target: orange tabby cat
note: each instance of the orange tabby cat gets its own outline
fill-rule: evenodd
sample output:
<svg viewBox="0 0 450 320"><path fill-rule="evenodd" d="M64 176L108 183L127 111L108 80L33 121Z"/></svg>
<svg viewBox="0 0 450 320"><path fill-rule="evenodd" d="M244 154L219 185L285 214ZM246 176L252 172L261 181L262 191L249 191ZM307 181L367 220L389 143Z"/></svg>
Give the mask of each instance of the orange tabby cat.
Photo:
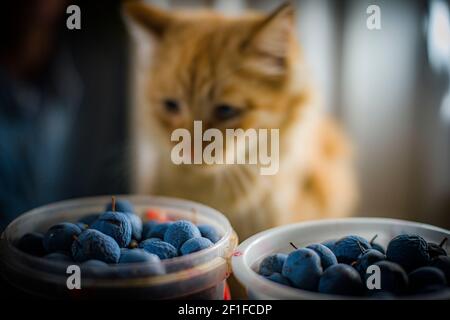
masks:
<svg viewBox="0 0 450 320"><path fill-rule="evenodd" d="M294 32L294 10L288 3L269 15L251 13L238 17L226 17L211 11L183 11L167 12L136 1L125 4L126 14L153 37L152 53L143 59L150 62L147 69L138 64L138 71L145 74L143 86L137 92L144 99L136 106L132 124L136 144L135 165L135 192L151 193L191 199L216 208L226 214L241 239L273 226L301 220L349 215L354 207L357 196L354 173L348 141L333 121L324 114L305 68ZM177 128L185 128L193 132L193 120L202 120L204 129L217 128L223 132L227 128L279 128L280 141L279 152L279 172L274 175L261 175L256 164L175 165L171 160L171 150L175 143L171 141L171 133ZM153 152L147 147L153 147L158 156L154 163L146 158L146 154Z"/></svg>

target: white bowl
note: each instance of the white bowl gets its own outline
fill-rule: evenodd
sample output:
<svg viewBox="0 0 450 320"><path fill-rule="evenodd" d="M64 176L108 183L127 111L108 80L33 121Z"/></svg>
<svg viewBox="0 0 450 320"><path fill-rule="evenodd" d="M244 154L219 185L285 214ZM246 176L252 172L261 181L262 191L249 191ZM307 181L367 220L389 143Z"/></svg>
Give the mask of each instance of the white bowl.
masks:
<svg viewBox="0 0 450 320"><path fill-rule="evenodd" d="M352 234L357 235L370 239L376 234L378 235L376 242L386 247L389 241L394 237L403 233L418 234L428 241L439 243L445 237L450 237L450 231L433 226L424 224L400 220L380 218L345 218L343 219L330 219L298 223L278 227L256 234L239 245L232 257L232 266L235 276L247 290L249 298L254 299L344 299L349 297L322 294L289 287L267 280L256 272L262 259L269 254L280 252L289 254L293 249L289 243L293 242L297 247L303 247L313 243L318 243ZM442 292L417 296L409 296L406 298L433 299L450 299L450 289Z"/></svg>

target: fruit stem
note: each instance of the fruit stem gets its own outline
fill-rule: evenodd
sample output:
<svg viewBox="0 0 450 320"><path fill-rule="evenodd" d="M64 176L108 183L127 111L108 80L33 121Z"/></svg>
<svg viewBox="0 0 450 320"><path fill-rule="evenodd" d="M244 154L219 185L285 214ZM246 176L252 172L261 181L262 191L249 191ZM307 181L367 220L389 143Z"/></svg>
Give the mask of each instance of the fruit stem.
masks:
<svg viewBox="0 0 450 320"><path fill-rule="evenodd" d="M294 242L290 242L290 244L295 250L299 249L292 243Z"/></svg>
<svg viewBox="0 0 450 320"><path fill-rule="evenodd" d="M446 243L448 239L449 238L445 237L444 238L439 245L439 247L441 247L442 248L445 243Z"/></svg>
<svg viewBox="0 0 450 320"><path fill-rule="evenodd" d="M362 253L363 253L367 250L361 245L360 241L357 241L357 243Z"/></svg>
<svg viewBox="0 0 450 320"><path fill-rule="evenodd" d="M133 239L130 243L129 246L130 249L133 249L138 247L138 242L137 244L136 240Z"/></svg>
<svg viewBox="0 0 450 320"><path fill-rule="evenodd" d="M376 235L371 239L369 243L372 245L372 244L377 237L378 237L378 234L374 234Z"/></svg>
<svg viewBox="0 0 450 320"><path fill-rule="evenodd" d="M115 212L116 210L116 201L115 196L112 196L112 211Z"/></svg>

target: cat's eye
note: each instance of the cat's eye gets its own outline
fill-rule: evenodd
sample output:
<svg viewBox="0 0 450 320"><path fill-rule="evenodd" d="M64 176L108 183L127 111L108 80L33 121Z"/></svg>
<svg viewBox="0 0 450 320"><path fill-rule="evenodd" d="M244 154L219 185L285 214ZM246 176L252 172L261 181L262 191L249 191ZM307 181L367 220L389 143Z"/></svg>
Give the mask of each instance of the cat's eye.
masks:
<svg viewBox="0 0 450 320"><path fill-rule="evenodd" d="M164 107L166 111L170 113L175 114L179 113L181 109L179 104L176 100L172 99L165 99L163 102Z"/></svg>
<svg viewBox="0 0 450 320"><path fill-rule="evenodd" d="M234 107L230 105L226 104L219 104L221 105L217 105L214 109L214 118L220 121L224 121L232 119L237 117L242 113L242 109Z"/></svg>

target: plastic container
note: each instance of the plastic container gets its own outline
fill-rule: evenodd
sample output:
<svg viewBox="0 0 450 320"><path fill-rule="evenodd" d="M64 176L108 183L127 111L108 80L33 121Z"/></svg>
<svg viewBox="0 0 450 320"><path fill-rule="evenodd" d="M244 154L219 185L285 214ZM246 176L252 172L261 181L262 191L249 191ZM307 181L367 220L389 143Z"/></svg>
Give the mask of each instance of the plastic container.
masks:
<svg viewBox="0 0 450 320"><path fill-rule="evenodd" d="M411 233L420 235L428 241L439 243L445 237L450 237L450 231L429 225L399 220L378 218L348 218L344 219L312 221L278 227L256 234L239 245L232 258L232 267L234 275L242 285L246 288L249 298L254 299L344 299L349 297L329 295L302 290L278 284L264 278L256 272L262 259L270 254L279 252L290 253L293 249L288 242L292 242L300 248L310 244L338 238L352 234L359 235L369 239L377 234L377 242L385 247L392 238L403 233ZM447 290L439 293L411 296L407 298L428 299L450 299L450 292Z"/></svg>
<svg viewBox="0 0 450 320"><path fill-rule="evenodd" d="M149 209L165 216L170 220L185 219L198 223L207 223L217 228L222 237L213 247L188 255L161 261L166 271L165 275L145 276L151 265L143 263L138 263L123 265L112 265L97 270L81 269L81 290L68 290L66 283L68 275L66 271L69 264L57 261L50 261L24 253L14 246L18 239L25 234L32 231L45 232L50 226L63 221L75 221L88 214L104 211L105 205L112 199L107 196L78 199L55 203L32 210L20 216L7 227L0 239L0 263L1 273L7 281L15 287L33 295L62 298L66 297L93 298L115 297L122 296L129 298L154 299L223 299L226 280L230 273L229 259L237 244L237 238L227 218L216 210L194 202L169 198L145 196L118 196L117 198L130 200L136 209L136 213L146 220L145 216Z"/></svg>

